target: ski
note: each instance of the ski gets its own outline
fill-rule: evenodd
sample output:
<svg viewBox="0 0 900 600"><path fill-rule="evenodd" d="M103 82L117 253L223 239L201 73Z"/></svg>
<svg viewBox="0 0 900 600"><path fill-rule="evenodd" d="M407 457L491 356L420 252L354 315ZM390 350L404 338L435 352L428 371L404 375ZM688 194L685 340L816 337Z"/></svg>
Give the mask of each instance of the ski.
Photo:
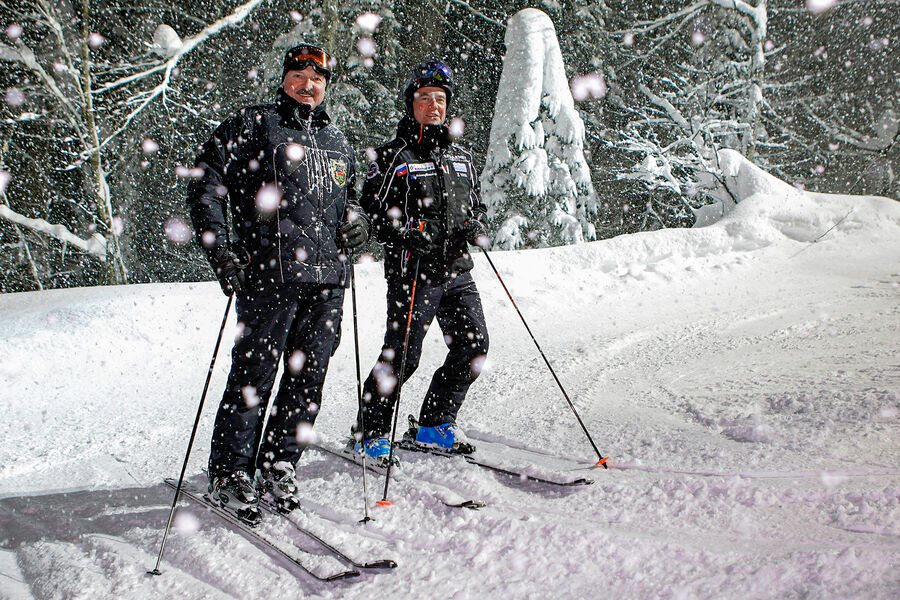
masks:
<svg viewBox="0 0 900 600"><path fill-rule="evenodd" d="M186 482L182 484L180 493L222 519L250 540L281 556L292 564L317 580L327 582L344 579L353 578L360 576L359 571L351 569L325 575L318 573L306 564L297 556L281 547L278 543L255 530L243 522L230 512L211 502L205 494L201 494L197 489ZM171 478L165 478L165 483L174 489L177 489L177 482Z"/></svg>
<svg viewBox="0 0 900 600"><path fill-rule="evenodd" d="M479 440L475 452L468 454L445 449L429 447L415 442L418 424L414 416L408 416L409 428L400 442L395 443L398 447L408 451L425 453L445 457L460 456L470 464L515 478L545 485L565 487L574 487L594 484L593 480L582 477L567 476L562 470L572 462L562 458L531 450L522 449L496 442ZM554 463L550 466L542 468L537 462Z"/></svg>
<svg viewBox="0 0 900 600"><path fill-rule="evenodd" d="M329 455L334 456L357 466L361 466L361 462L355 452L342 450L338 450L322 444L314 444L315 448ZM485 502L473 499L469 499L456 503L441 500L443 505L452 508L463 508L473 510L477 510L488 506ZM375 465L371 460L366 460L366 468L371 472L382 476L386 474L386 468Z"/></svg>
<svg viewBox="0 0 900 600"><path fill-rule="evenodd" d="M334 545L322 538L317 534L298 523L287 514L280 511L276 505L264 497L260 502L260 507L269 514L275 515L290 523L295 530L316 542L341 561L345 562L358 569L392 569L398 566L394 560L388 559L381 559L369 562L359 562L350 557Z"/></svg>
<svg viewBox="0 0 900 600"><path fill-rule="evenodd" d="M422 453L447 458L459 457L469 463L484 469L489 470L506 475L512 478L548 485L563 487L576 487L594 484L593 480L585 478L565 479L551 479L539 475L528 473L515 467L492 462L490 459L481 454L478 450L473 454L465 454L443 451L439 449L426 447L405 440L397 443L398 447L406 451Z"/></svg>

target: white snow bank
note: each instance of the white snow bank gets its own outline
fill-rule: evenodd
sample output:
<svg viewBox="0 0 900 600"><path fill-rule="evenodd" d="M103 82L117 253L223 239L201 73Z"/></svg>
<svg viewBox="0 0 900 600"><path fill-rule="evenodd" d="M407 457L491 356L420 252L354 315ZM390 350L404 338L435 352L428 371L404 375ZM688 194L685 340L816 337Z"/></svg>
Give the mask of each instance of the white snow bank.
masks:
<svg viewBox="0 0 900 600"><path fill-rule="evenodd" d="M841 216L858 209L870 216L869 221L876 222L884 217L896 224L896 216L892 217L891 206L896 206L896 202L884 197L834 195L803 191L775 177L750 161L737 151L726 149L718 151L718 165L726 190L719 192L720 202L702 207L696 214L695 227L706 227L716 222L736 208L750 214L734 217L739 221L753 220L772 221L771 225L780 229L783 234L799 241L809 242L816 238L809 236L821 234L820 227L835 222L835 212L845 211ZM820 203L826 210L820 215L817 209ZM722 187L710 181L705 183L714 187ZM797 224L799 228L792 230L791 223ZM743 208L748 199L755 200Z"/></svg>

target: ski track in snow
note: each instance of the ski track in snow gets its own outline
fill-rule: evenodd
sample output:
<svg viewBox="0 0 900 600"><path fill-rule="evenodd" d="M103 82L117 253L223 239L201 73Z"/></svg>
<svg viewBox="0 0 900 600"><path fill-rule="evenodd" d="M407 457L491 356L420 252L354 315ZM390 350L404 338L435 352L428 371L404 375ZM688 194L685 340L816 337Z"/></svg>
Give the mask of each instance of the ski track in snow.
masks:
<svg viewBox="0 0 900 600"><path fill-rule="evenodd" d="M706 228L645 233L573 247L492 254L494 261L602 453L612 456L610 470L590 469L596 457L483 256L475 269L491 334L490 359L459 417L473 438L534 448L582 462L594 486L561 489L510 479L455 460L409 455L391 483L392 508L375 507L384 478L368 475L371 522L364 526L360 468L311 449L300 462L304 510L296 518L360 560L394 558L400 567L334 583L319 583L260 549L195 506L183 503L167 545L160 578L144 575L154 565L172 496L161 479L178 475L225 301L215 283L150 285L0 295L0 599L103 598L667 598L895 598L900 587L900 431L900 206L884 199L803 194L795 206L761 195L745 200L724 221ZM343 442L356 409L355 371L348 299L343 342L331 366L317 432L332 445ZM380 347L385 309L380 264L358 266L362 368L368 370ZM201 484L212 420L229 366L227 350L221 352L187 474ZM437 330L428 335L420 369L405 387L400 423L417 408L445 348ZM264 532L309 549L316 564L332 569L336 561L270 518ZM484 500L489 506L477 512L443 506L466 499ZM810 243L851 208L853 212L821 241Z"/></svg>

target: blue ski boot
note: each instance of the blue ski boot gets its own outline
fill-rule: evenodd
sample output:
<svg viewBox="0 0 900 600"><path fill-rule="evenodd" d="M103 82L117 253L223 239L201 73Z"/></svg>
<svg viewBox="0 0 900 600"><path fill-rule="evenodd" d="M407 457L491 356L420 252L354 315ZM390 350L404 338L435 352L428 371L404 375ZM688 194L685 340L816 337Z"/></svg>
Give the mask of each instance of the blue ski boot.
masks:
<svg viewBox="0 0 900 600"><path fill-rule="evenodd" d="M475 450L474 445L469 442L463 432L457 427L455 423L447 423L432 427L418 426L415 437L415 443L419 445L437 449L456 454L472 454Z"/></svg>
<svg viewBox="0 0 900 600"><path fill-rule="evenodd" d="M399 466L399 460L396 455L391 458L390 442L384 435L366 440L364 444L358 440L353 443L353 450L360 458L363 454L363 446L365 446L365 454L368 459L373 460L376 465L383 468L387 467L389 462L395 466Z"/></svg>

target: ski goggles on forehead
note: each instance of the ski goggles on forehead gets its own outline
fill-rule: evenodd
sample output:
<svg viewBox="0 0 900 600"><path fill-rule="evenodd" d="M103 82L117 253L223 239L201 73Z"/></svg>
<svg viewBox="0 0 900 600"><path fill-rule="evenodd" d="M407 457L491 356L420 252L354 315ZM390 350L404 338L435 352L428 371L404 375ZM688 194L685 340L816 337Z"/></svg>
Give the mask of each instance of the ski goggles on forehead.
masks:
<svg viewBox="0 0 900 600"><path fill-rule="evenodd" d="M416 69L414 73L414 79L418 81L429 80L446 83L452 83L452 72L449 66L441 63L429 63Z"/></svg>
<svg viewBox="0 0 900 600"><path fill-rule="evenodd" d="M330 71L333 59L329 54L322 49L314 46L304 44L292 48L288 53L284 62L286 67L291 68L304 68L307 66L311 66Z"/></svg>

